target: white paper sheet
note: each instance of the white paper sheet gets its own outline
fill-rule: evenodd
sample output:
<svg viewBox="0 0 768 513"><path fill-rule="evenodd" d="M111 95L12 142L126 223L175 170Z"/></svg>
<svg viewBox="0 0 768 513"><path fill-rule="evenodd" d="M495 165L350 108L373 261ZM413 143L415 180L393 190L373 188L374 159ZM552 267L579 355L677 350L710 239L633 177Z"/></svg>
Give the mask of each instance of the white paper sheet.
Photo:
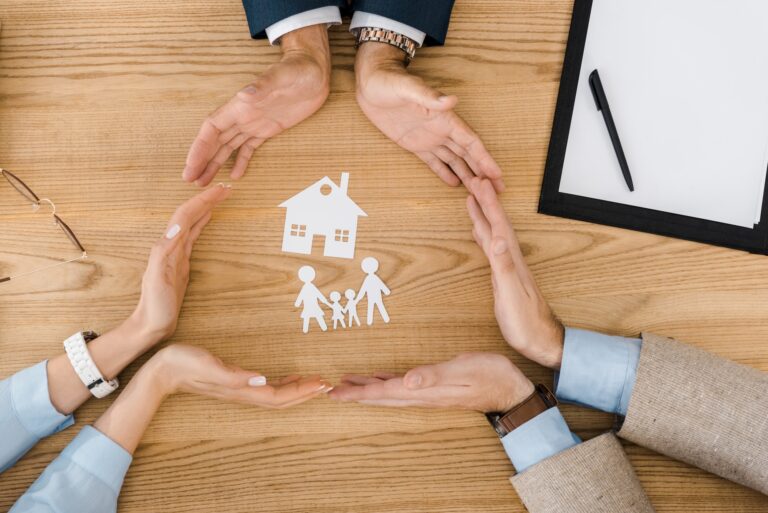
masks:
<svg viewBox="0 0 768 513"><path fill-rule="evenodd" d="M561 192L701 218L750 228L758 221L768 162L768 0L594 0L560 188ZM601 113L596 108L588 83L588 75L598 68L634 180L635 192L628 192Z"/></svg>

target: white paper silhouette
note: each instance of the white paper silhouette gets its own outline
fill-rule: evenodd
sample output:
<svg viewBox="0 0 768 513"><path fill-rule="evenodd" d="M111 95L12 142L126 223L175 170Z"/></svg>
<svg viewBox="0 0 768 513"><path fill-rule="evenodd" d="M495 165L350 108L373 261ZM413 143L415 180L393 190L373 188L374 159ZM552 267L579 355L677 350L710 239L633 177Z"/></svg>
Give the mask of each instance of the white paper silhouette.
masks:
<svg viewBox="0 0 768 513"><path fill-rule="evenodd" d="M345 292L345 298L347 299L347 303L344 308L344 310L348 315L348 326L353 327L355 321L357 326L361 326L361 324L357 312L357 305L358 301L356 298L356 292L352 289L347 289Z"/></svg>
<svg viewBox="0 0 768 513"><path fill-rule="evenodd" d="M332 291L330 295L332 313L333 329L337 329L337 324L340 323L343 329L347 327L345 323L344 316L344 309L339 302L341 298L341 294L337 291Z"/></svg>
<svg viewBox="0 0 768 513"><path fill-rule="evenodd" d="M286 209L282 252L311 254L314 236L321 236L325 237L324 256L354 259L358 216L368 216L348 195L349 173L343 172L341 176L340 185L336 185L331 179L326 176L278 206Z"/></svg>
<svg viewBox="0 0 768 513"><path fill-rule="evenodd" d="M304 284L295 302L295 307L300 307L303 303L303 309L301 315L303 322L303 332L308 334L309 328L310 320L314 318L322 330L326 332L327 328L324 317L324 312L318 303L321 302L331 308L332 306L321 292L313 283L316 276L315 270L310 266L302 266L298 273L299 278Z"/></svg>
<svg viewBox="0 0 768 513"><path fill-rule="evenodd" d="M376 274L375 274L379 267L379 261L372 257L368 257L362 260L362 269L367 275L357 296L357 300L360 301L367 295L368 299L367 318L367 324L371 325L373 322L374 306L376 306L381 316L385 323L389 323L390 319L383 302L382 293L387 296L392 292Z"/></svg>
<svg viewBox="0 0 768 513"><path fill-rule="evenodd" d="M325 321L325 312L322 307L321 303L328 307L332 313L332 321L333 329L354 327L355 322L359 328L361 323L357 313L357 305L362 299L367 297L367 325L372 325L374 320L374 309L377 309L384 322L389 324L390 318L383 302L383 296L389 296L391 291L376 273L379 268L379 261L372 257L366 257L361 264L361 268L367 275L364 279L359 292L349 289L345 291L344 296L347 300L345 306L341 304L342 295L337 291L330 292L329 301L313 282L317 274L312 266L302 266L298 272L298 277L304 284L295 302L296 309L303 305L301 316L303 323L303 333L309 333L310 321L314 319L323 331L327 331L328 327ZM348 317L348 322L345 322L345 313Z"/></svg>

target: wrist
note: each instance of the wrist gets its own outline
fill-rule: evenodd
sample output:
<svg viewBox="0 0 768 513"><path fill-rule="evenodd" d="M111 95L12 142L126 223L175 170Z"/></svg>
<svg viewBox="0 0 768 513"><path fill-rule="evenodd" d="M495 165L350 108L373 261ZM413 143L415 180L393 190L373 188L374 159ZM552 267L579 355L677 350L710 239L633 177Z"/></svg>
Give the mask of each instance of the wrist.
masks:
<svg viewBox="0 0 768 513"><path fill-rule="evenodd" d="M164 330L153 329L149 325L144 314L141 309L137 309L118 327L114 331L120 335L120 338L130 345L143 352L149 349L171 334Z"/></svg>
<svg viewBox="0 0 768 513"><path fill-rule="evenodd" d="M369 41L361 43L357 51L355 67L356 73L358 80L358 84L362 84L367 77L379 70L398 71L405 72L406 68L406 53L402 50L386 43Z"/></svg>
<svg viewBox="0 0 768 513"><path fill-rule="evenodd" d="M299 57L308 58L315 62L324 72L327 79L330 80L331 66L331 55L328 37L328 31L325 24L319 24L298 29L285 34L280 38L280 45L283 55L283 59L287 59Z"/></svg>
<svg viewBox="0 0 768 513"><path fill-rule="evenodd" d="M178 382L172 368L171 362L167 355L166 349L161 349L148 360L141 368L134 378L140 382L145 389L152 390L151 394L160 402L177 391L178 387Z"/></svg>

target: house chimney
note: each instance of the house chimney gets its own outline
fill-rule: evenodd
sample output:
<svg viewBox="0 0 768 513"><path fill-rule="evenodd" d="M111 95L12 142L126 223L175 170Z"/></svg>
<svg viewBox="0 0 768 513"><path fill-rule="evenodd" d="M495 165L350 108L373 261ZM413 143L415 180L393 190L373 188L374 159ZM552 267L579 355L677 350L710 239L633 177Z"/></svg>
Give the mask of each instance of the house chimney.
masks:
<svg viewBox="0 0 768 513"><path fill-rule="evenodd" d="M340 188L341 192L347 195L348 186L349 180L349 173L347 172L342 172L341 177L340 184Z"/></svg>

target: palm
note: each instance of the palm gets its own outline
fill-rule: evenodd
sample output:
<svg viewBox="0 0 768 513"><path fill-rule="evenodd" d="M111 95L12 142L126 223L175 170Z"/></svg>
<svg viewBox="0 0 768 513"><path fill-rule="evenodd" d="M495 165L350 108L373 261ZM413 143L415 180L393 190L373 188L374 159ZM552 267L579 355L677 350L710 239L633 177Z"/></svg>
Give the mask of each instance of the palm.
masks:
<svg viewBox="0 0 768 513"><path fill-rule="evenodd" d="M489 177L500 191L503 187L501 180L501 170L484 146L479 137L464 120L452 110L458 100L454 97L448 97L427 86L421 78L409 74L404 68L394 67L375 70L358 84L358 103L370 121L388 137L402 147L414 153L422 160L444 181L450 185L467 184L473 176Z"/></svg>
<svg viewBox="0 0 768 513"><path fill-rule="evenodd" d="M194 181L202 187L208 185L235 150L239 151L230 176L234 179L240 178L244 174L253 152L267 140L308 118L322 106L328 94L328 87L322 67L316 60L305 54L286 54L280 62L272 66L252 83L240 91L228 102L206 119L189 151L183 177L189 181Z"/></svg>

